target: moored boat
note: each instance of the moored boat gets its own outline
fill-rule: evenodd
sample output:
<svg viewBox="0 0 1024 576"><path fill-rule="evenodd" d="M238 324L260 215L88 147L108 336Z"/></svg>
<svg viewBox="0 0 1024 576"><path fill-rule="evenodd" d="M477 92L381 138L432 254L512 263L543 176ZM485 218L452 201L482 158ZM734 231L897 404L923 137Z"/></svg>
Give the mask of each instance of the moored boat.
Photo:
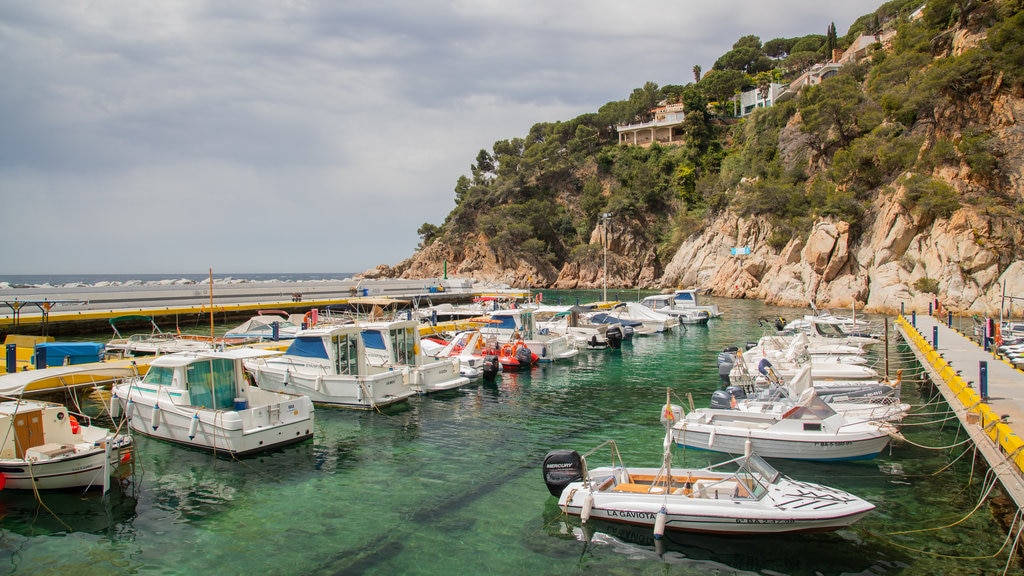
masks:
<svg viewBox="0 0 1024 576"><path fill-rule="evenodd" d="M159 439L232 456L241 456L311 439L313 434L314 412L310 399L304 395L269 390L253 385L243 365L245 361L277 353L245 347L220 351L180 352L155 358L144 377L124 380L112 386L111 413L117 418L123 414L132 430Z"/></svg>
<svg viewBox="0 0 1024 576"><path fill-rule="evenodd" d="M109 489L111 476L121 476L130 468L133 458L131 436L111 432L105 428L93 425L86 415L72 413L59 403L22 399L11 399L0 402L0 430L4 431L0 443L0 489L37 490L79 488L102 488L105 493Z"/></svg>
<svg viewBox="0 0 1024 576"><path fill-rule="evenodd" d="M637 468L624 466L613 441L609 441L582 456L572 450L556 450L548 453L543 465L544 479L551 494L559 498L558 504L565 513L578 516L584 524L591 519L649 527L658 540L669 530L723 534L746 535L833 531L853 524L874 509L874 505L856 496L828 486L793 480L782 475L758 455L749 451L734 459L703 468L673 468L671 460L671 429L667 426L663 459L660 467ZM612 447L611 466L589 468L587 458L605 445ZM665 406L669 416L663 418L669 425L677 413L673 407Z"/></svg>

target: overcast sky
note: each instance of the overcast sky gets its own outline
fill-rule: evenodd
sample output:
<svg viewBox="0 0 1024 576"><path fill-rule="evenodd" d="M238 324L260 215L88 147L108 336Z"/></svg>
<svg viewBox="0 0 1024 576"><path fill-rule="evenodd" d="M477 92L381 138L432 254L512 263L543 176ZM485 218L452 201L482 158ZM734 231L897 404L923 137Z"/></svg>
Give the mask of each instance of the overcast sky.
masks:
<svg viewBox="0 0 1024 576"><path fill-rule="evenodd" d="M7 249L0 259L0 274L253 272L360 272L379 264L393 265L414 254L423 222L440 225L454 206L454 186L482 150L497 140L526 136L533 123L568 120L628 95L649 80L659 85L691 83L695 63L706 71L741 35L756 34L763 40L825 32L831 21L842 36L857 17L875 10L883 0L776 0L772 2L671 0L216 0L12 0L0 3L0 224Z"/></svg>

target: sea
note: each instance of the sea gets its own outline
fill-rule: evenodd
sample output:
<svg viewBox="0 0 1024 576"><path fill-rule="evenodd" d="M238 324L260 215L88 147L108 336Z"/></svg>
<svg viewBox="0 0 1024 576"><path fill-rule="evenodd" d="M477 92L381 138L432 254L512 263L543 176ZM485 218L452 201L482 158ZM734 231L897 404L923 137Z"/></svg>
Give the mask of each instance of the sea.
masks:
<svg viewBox="0 0 1024 576"><path fill-rule="evenodd" d="M209 283L212 274L213 283L272 282L340 281L352 278L356 273L237 273L229 274L213 272L202 274L108 274L12 275L0 273L0 290L7 288L64 287L112 286L122 286L129 288L137 286Z"/></svg>
<svg viewBox="0 0 1024 576"><path fill-rule="evenodd" d="M990 575L1023 573L1019 557L1009 557L1008 531L995 518L996 488L943 402L920 380L922 371L905 345L894 338L872 357L878 368L904 369L901 396L915 407L901 428L904 437L871 461L832 463L771 462L783 475L844 489L873 503L877 508L855 525L838 532L781 536L735 537L671 533L657 542L650 531L565 516L543 483L541 464L549 450L569 448L583 453L613 439L627 466L657 466L661 460L663 428L658 419L668 393L681 406L706 406L713 391L722 388L715 360L724 347L755 342L765 331L763 319L796 318L807 310L772 307L759 301L712 298L724 314L707 325L634 338L619 350L585 351L570 361L541 365L526 373L503 373L493 382L477 381L455 391L415 398L377 413L318 407L312 441L235 461L136 435L137 474L105 497L95 492L0 492L0 573L19 575L343 575L563 575L567 574L674 575ZM544 302L584 303L601 299L601 291L544 291ZM673 465L702 466L728 459L714 453L678 450ZM104 422L102 392L88 398L82 408ZM609 291L609 298L630 299L645 293Z"/></svg>

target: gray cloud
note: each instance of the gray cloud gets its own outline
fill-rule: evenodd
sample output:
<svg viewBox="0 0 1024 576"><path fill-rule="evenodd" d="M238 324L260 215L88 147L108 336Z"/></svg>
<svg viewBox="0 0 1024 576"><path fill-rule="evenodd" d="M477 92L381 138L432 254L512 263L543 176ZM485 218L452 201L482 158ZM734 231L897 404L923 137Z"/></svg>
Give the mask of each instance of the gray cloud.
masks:
<svg viewBox="0 0 1024 576"><path fill-rule="evenodd" d="M523 136L535 122L566 120L624 97L643 83L682 84L691 81L694 63L706 69L742 35L757 34L763 39L823 32L830 21L843 33L856 17L876 9L878 2L818 2L783 0L762 6L733 0L705 3L671 1L388 0L371 2L286 1L41 0L0 5L0 188L5 208L26 217L5 218L6 237L31 238L33 245L53 251L44 260L23 249L4 257L7 273L186 273L211 267L228 272L319 271L356 272L380 263L393 264L413 253L422 222L441 223L453 206L455 180L468 171L477 151L501 139Z"/></svg>

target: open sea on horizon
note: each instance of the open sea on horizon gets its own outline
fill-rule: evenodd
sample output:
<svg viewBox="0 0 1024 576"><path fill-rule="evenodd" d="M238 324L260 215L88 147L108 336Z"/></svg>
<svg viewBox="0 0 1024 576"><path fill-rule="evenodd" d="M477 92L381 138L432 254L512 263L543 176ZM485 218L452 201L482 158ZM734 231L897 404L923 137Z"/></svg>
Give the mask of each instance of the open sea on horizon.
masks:
<svg viewBox="0 0 1024 576"><path fill-rule="evenodd" d="M86 286L99 285L135 285L177 283L204 283L209 281L211 274L63 274L27 275L12 275L0 273L0 286L19 287L57 286L78 285ZM354 273L213 273L214 282L235 282L239 281L258 282L284 282L342 280L353 277Z"/></svg>
<svg viewBox="0 0 1024 576"><path fill-rule="evenodd" d="M617 351L584 351L570 361L539 366L527 373L503 373L492 383L477 381L456 391L416 398L380 413L317 407L314 440L242 460L230 460L136 435L138 472L132 482L103 499L99 494L0 492L0 573L15 575L282 575L563 575L567 574L869 576L1022 574L1020 560L1008 560L1007 533L992 516L989 479L974 458L957 423L947 420L946 405L915 382L921 372L904 345L889 344L889 369L904 368L903 399L915 407L902 429L908 441L896 443L872 461L832 463L772 462L784 475L845 489L875 504L876 509L854 526L834 533L755 537L727 537L670 533L657 547L649 531L564 517L542 481L541 462L549 450L568 447L583 453L613 438L628 467L660 464L663 430L658 418L669 388L676 403L706 406L712 392L720 388L716 357L725 346L746 344L761 336L758 317L795 317L805 310L770 307L759 301L715 299L725 315L706 326L635 338ZM673 465L701 466L727 459L714 453L676 450ZM600 299L600 291L545 292L544 302ZM104 403L91 399L85 412L101 416Z"/></svg>

